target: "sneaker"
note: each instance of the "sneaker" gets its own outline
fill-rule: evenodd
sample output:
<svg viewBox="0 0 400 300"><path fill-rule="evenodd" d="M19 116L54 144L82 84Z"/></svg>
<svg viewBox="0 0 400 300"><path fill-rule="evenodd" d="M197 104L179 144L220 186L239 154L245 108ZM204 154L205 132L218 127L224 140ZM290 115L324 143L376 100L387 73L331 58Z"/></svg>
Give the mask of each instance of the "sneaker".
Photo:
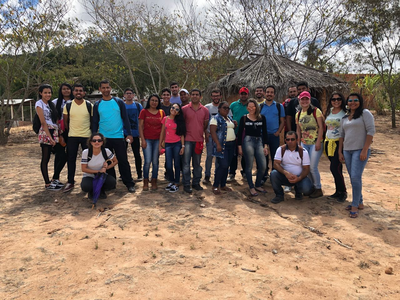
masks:
<svg viewBox="0 0 400 300"><path fill-rule="evenodd" d="M118 181L122 181L123 180L121 175L120 177L119 175Z"/></svg>
<svg viewBox="0 0 400 300"><path fill-rule="evenodd" d="M287 193L291 191L291 187L289 186L284 186L284 192Z"/></svg>
<svg viewBox="0 0 400 300"><path fill-rule="evenodd" d="M336 199L337 202L342 203L346 201L347 197L347 192L342 192L344 193L340 193L339 197L337 198Z"/></svg>
<svg viewBox="0 0 400 300"><path fill-rule="evenodd" d="M235 180L235 174L229 174L227 180L227 182L231 182Z"/></svg>
<svg viewBox="0 0 400 300"><path fill-rule="evenodd" d="M210 180L210 176L205 176L204 180L201 182L206 185L211 183Z"/></svg>
<svg viewBox="0 0 400 300"><path fill-rule="evenodd" d="M56 186L64 187L64 184L62 183L57 179L53 179L52 182L52 183L58 185Z"/></svg>
<svg viewBox="0 0 400 300"><path fill-rule="evenodd" d="M49 184L51 185L45 186L46 190L53 191L58 191L62 189L62 186L57 185L52 182L52 183Z"/></svg>
<svg viewBox="0 0 400 300"><path fill-rule="evenodd" d="M198 191L199 191L203 190L203 186L202 188L200 184L195 184L191 186L193 187L192 188Z"/></svg>
<svg viewBox="0 0 400 300"><path fill-rule="evenodd" d="M284 198L283 197L279 197L277 196L271 200L271 203L276 204L280 203L280 202L284 201Z"/></svg>
<svg viewBox="0 0 400 300"><path fill-rule="evenodd" d="M175 185L173 183L169 183L165 189L165 190L170 191L171 187Z"/></svg>
<svg viewBox="0 0 400 300"><path fill-rule="evenodd" d="M323 196L323 194L322 189L314 189L313 193L308 196L311 198L317 198Z"/></svg>
<svg viewBox="0 0 400 300"><path fill-rule="evenodd" d="M337 200L335 199L339 198L340 194L339 192L335 192L335 193L327 197L327 199L332 200Z"/></svg>
<svg viewBox="0 0 400 300"><path fill-rule="evenodd" d="M184 191L188 193L192 193L192 188L191 190L190 186L184 186Z"/></svg>
<svg viewBox="0 0 400 300"><path fill-rule="evenodd" d="M169 192L173 193L178 191L179 189L180 188L176 185L172 185L170 189L169 188Z"/></svg>
<svg viewBox="0 0 400 300"><path fill-rule="evenodd" d="M136 189L135 188L134 186L130 186L129 188L128 186L128 190L130 193L134 193Z"/></svg>
<svg viewBox="0 0 400 300"><path fill-rule="evenodd" d="M302 193L296 193L295 196L295 200L302 200L303 198L303 197Z"/></svg>
<svg viewBox="0 0 400 300"><path fill-rule="evenodd" d="M70 191L74 188L74 184L72 183L67 183L63 191L65 193L69 192Z"/></svg>
<svg viewBox="0 0 400 300"><path fill-rule="evenodd" d="M143 181L143 177L141 176L142 177L138 177L137 180L139 182Z"/></svg>

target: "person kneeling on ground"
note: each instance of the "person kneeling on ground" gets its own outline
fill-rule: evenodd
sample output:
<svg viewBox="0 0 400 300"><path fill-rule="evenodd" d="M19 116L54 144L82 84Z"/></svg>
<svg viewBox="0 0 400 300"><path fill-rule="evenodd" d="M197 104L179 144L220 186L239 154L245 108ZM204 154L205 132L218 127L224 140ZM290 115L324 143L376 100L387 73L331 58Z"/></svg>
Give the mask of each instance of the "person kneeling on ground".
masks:
<svg viewBox="0 0 400 300"><path fill-rule="evenodd" d="M307 176L310 171L310 159L307 150L297 144L298 137L296 132L290 130L285 137L286 144L277 149L274 160L274 169L270 175L270 180L276 196L270 201L275 204L282 202L284 199L284 192L282 186L294 186L295 190L295 199L300 200L302 199L303 194L307 196L311 194L313 190L313 185L311 181Z"/></svg>
<svg viewBox="0 0 400 300"><path fill-rule="evenodd" d="M81 187L82 191L87 192L90 200L93 196L93 180L97 173L106 173L107 170L113 168L118 162L116 157L109 149L104 147L105 143L105 137L99 133L95 133L91 135L88 141L88 149L83 150L82 155L81 165L83 174L83 178L81 183ZM112 176L107 176L101 190L100 197L104 199L107 197L105 191L113 189L116 187L116 179Z"/></svg>

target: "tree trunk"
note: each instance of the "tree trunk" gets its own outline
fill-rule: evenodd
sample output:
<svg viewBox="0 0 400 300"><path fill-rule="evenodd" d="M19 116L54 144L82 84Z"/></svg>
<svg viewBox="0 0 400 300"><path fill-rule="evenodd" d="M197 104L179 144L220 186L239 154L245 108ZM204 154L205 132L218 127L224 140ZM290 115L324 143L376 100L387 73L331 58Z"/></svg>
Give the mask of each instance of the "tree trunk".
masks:
<svg viewBox="0 0 400 300"><path fill-rule="evenodd" d="M390 98L391 109L391 113L392 119L391 117L392 123L392 128L396 128L396 103L395 98L394 100L391 96Z"/></svg>

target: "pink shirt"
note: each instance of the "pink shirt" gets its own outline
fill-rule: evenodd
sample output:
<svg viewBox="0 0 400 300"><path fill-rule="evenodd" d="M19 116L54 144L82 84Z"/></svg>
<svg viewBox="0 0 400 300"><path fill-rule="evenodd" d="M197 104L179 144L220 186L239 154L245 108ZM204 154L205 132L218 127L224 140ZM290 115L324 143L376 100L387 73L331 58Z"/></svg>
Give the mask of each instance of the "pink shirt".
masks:
<svg viewBox="0 0 400 300"><path fill-rule="evenodd" d="M204 142L204 125L209 119L209 113L208 109L204 106L200 104L198 109L194 110L191 103L187 104L182 109L185 119L186 127L186 132L185 141L198 142Z"/></svg>
<svg viewBox="0 0 400 300"><path fill-rule="evenodd" d="M175 143L180 141L181 139L181 137L177 135L176 134L177 125L174 120L173 120L168 117L164 117L163 122L164 125L165 123L165 143Z"/></svg>

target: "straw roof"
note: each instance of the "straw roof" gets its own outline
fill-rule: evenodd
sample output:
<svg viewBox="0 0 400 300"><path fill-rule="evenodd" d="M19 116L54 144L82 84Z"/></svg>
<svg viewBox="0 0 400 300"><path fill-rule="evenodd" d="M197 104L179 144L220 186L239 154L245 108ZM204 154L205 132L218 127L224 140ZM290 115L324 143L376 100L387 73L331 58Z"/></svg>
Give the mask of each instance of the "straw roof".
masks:
<svg viewBox="0 0 400 300"><path fill-rule="evenodd" d="M294 84L294 85L301 81L307 81L313 96L319 98L324 97L335 91L346 93L349 88L346 82L328 73L308 67L281 56L273 55L260 55L248 64L230 74L223 77L217 81L210 84L205 91L205 98L208 99L211 91L216 88L220 89L223 95L223 99L228 99L237 95L240 88L246 85L250 90L250 95L254 96L254 91L257 86L275 85L276 89L276 95L275 99L279 101L286 98L288 88Z"/></svg>

